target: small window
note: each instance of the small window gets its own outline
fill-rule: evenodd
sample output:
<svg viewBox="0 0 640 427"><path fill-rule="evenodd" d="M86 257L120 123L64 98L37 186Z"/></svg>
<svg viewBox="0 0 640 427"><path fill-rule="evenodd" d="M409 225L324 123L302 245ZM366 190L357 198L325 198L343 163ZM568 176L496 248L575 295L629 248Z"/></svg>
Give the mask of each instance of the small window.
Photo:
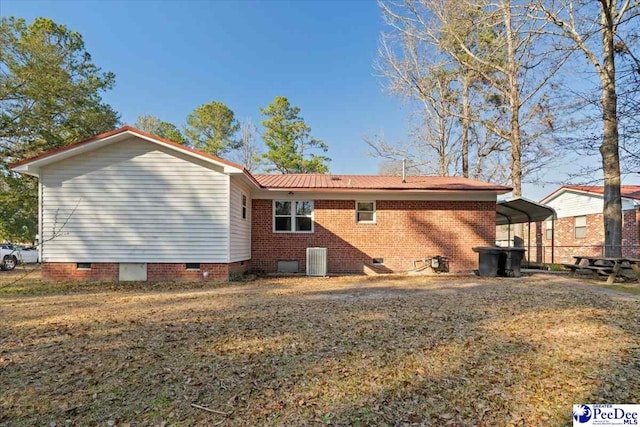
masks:
<svg viewBox="0 0 640 427"><path fill-rule="evenodd" d="M189 270L193 270L197 271L200 270L200 263L186 263L186 269Z"/></svg>
<svg viewBox="0 0 640 427"><path fill-rule="evenodd" d="M242 194L242 219L246 219L247 217L247 199L246 195Z"/></svg>
<svg viewBox="0 0 640 427"><path fill-rule="evenodd" d="M91 263L77 263L76 265L77 269L81 269L83 270L87 269L91 269Z"/></svg>
<svg viewBox="0 0 640 427"><path fill-rule="evenodd" d="M313 212L314 210L313 201L274 201L274 232L283 232L306 233L313 232Z"/></svg>
<svg viewBox="0 0 640 427"><path fill-rule="evenodd" d="M383 265L384 263L384 262L383 258L373 258L372 263L375 265Z"/></svg>
<svg viewBox="0 0 640 427"><path fill-rule="evenodd" d="M552 240L553 236L553 221L551 220L549 220L545 222L545 236L546 240Z"/></svg>
<svg viewBox="0 0 640 427"><path fill-rule="evenodd" d="M356 201L356 221L359 223L375 223L375 211L376 206L374 201Z"/></svg>
<svg viewBox="0 0 640 427"><path fill-rule="evenodd" d="M578 216L574 218L575 222L574 233L575 231L575 238L578 239L582 239L586 238L586 216Z"/></svg>

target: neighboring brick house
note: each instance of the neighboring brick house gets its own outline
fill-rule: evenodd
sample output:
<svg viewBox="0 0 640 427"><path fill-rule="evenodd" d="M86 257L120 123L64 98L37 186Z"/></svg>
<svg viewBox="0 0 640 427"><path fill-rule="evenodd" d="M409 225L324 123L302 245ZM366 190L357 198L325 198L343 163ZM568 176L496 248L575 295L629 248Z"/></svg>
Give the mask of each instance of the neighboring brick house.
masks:
<svg viewBox="0 0 640 427"><path fill-rule="evenodd" d="M477 267L477 256L471 247L492 245L495 239L496 198L511 188L457 177L407 177L340 175L253 175L239 165L129 127L125 127L13 164L13 170L39 177L39 232L43 277L58 280L227 280L231 274L248 270L275 272L280 268L304 273L307 247L327 247L328 273L362 273L367 265L382 271L405 271L413 268L413 261L439 255L448 257L451 271L469 271Z"/></svg>
<svg viewBox="0 0 640 427"><path fill-rule="evenodd" d="M594 255L602 255L604 242L603 207L603 186L584 186L564 185L540 201L556 210L557 218L555 222L554 262L573 262L573 256L577 254ZM639 257L639 230L638 221L640 217L638 210L640 206L640 186L622 185L621 189L623 217L623 229L622 250L623 256ZM536 233L537 253L535 257L539 262L551 262L551 221L537 224Z"/></svg>

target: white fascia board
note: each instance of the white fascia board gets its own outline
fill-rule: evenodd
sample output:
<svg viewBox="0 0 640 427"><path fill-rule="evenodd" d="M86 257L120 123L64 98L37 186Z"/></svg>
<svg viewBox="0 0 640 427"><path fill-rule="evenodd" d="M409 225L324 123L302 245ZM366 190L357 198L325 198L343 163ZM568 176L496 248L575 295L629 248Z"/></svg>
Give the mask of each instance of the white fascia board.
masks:
<svg viewBox="0 0 640 427"><path fill-rule="evenodd" d="M11 169L14 171L23 174L30 175L32 176L39 177L39 168L31 169L29 169L29 165L21 165Z"/></svg>
<svg viewBox="0 0 640 427"><path fill-rule="evenodd" d="M236 169L235 167L236 171L229 171L225 170L225 173L229 174L233 178L237 178L241 180L252 192L257 191L261 188L257 182L252 179L243 171Z"/></svg>

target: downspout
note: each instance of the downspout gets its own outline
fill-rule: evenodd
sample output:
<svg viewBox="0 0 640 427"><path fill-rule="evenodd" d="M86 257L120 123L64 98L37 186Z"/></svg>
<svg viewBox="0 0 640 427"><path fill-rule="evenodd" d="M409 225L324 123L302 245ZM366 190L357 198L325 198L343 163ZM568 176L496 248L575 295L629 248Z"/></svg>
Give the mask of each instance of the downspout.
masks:
<svg viewBox="0 0 640 427"><path fill-rule="evenodd" d="M44 241L42 233L43 233L42 227L43 219L43 194L42 173L41 169L38 175L38 243L37 241L38 249L38 260L42 265L43 261L43 247Z"/></svg>

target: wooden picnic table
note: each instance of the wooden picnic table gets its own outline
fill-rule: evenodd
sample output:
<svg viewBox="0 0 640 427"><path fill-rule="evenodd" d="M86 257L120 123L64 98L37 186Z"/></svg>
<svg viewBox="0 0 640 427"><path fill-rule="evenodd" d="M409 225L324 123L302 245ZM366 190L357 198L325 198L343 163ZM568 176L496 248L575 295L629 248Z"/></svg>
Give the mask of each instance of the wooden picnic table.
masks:
<svg viewBox="0 0 640 427"><path fill-rule="evenodd" d="M629 258L625 257L610 257L583 255L578 255L573 257L575 260L574 264L562 264L571 270L572 274L578 271L591 271L597 278L601 274L608 276L607 280L607 284L613 284L616 277L624 277L623 273L627 271L632 270L638 280L640 280L640 259ZM587 265L583 265L583 260L587 260Z"/></svg>

